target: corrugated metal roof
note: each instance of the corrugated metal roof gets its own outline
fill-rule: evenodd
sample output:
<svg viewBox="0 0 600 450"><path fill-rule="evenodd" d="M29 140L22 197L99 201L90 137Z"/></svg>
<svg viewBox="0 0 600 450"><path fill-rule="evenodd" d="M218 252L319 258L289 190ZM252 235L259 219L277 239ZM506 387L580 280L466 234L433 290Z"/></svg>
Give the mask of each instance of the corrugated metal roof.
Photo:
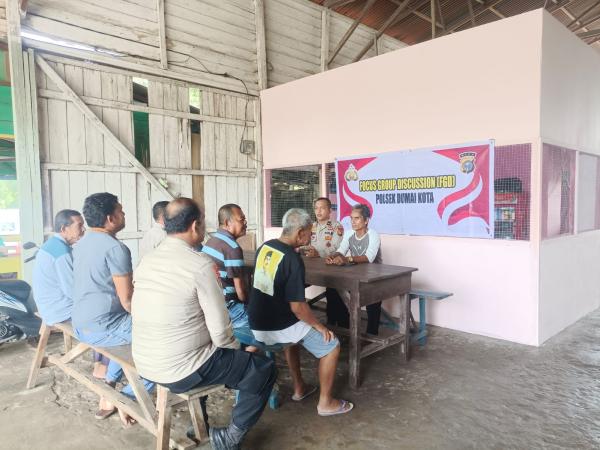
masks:
<svg viewBox="0 0 600 450"><path fill-rule="evenodd" d="M566 25L571 24L571 30L579 33L600 29L600 0L595 0L439 0L441 16L446 27L446 32L464 30L472 27L468 3L472 2L477 26L540 8L545 7L560 21ZM431 19L430 0L408 0L409 4L400 15L396 23L386 29L385 33L410 45L431 39ZM361 22L374 29L379 29L398 7L403 4L405 0L376 0ZM368 0L310 0L315 3L333 5L333 10L353 19L359 17ZM600 36L587 38L584 40L599 47ZM436 34L441 37L445 32L439 25ZM436 11L437 21L441 26L440 11ZM573 23L574 19L584 14L577 23Z"/></svg>

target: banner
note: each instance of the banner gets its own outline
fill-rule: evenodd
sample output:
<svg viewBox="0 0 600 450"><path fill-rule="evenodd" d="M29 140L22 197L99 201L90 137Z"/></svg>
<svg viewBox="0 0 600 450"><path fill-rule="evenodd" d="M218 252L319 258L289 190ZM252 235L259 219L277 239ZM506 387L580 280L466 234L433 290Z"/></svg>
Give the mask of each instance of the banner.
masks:
<svg viewBox="0 0 600 450"><path fill-rule="evenodd" d="M350 216L353 205L359 203L367 204L373 214L368 227L384 234L396 234L488 238L494 238L494 187L493 182L494 140L484 142L427 149L399 151L368 156L336 159L338 219L348 231L351 227Z"/></svg>

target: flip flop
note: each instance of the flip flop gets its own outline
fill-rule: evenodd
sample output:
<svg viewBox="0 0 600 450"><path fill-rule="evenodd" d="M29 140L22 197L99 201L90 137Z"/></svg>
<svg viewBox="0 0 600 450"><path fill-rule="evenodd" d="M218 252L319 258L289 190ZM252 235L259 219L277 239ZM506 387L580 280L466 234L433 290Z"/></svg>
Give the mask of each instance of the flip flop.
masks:
<svg viewBox="0 0 600 450"><path fill-rule="evenodd" d="M308 397L317 391L317 386L307 385L304 394L300 396L298 396L295 394L291 397L293 401L299 402Z"/></svg>
<svg viewBox="0 0 600 450"><path fill-rule="evenodd" d="M115 413L117 412L117 408L112 408L114 409L100 409L95 413L94 417L98 420L102 420L106 419L111 416Z"/></svg>
<svg viewBox="0 0 600 450"><path fill-rule="evenodd" d="M323 416L324 417L336 415L343 414L350 412L353 408L354 407L353 403L349 402L345 400L341 400L340 406L339 406L337 410L334 411L322 412L317 408L318 414L319 416Z"/></svg>

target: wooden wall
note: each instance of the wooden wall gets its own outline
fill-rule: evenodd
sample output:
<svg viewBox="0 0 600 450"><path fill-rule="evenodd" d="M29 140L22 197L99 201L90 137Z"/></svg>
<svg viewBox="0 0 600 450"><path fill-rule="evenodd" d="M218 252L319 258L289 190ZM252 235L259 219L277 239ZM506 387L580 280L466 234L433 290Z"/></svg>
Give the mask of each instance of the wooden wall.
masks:
<svg viewBox="0 0 600 450"><path fill-rule="evenodd" d="M243 92L245 88L236 79L215 75L225 73L241 79L252 93L257 94L258 88L256 50L256 30L254 4L253 0L165 0L165 21L169 68L173 72L192 76L213 86ZM119 59L158 67L160 58L159 37L159 20L156 0L30 0L23 28L59 38L109 50L120 54ZM320 72L321 20L322 7L306 0L265 0L265 20L269 87L273 86ZM360 24L330 67L349 64L367 42L373 41L374 30ZM332 12L330 23L330 51L333 50L352 22L349 18ZM379 53L405 47L400 41L384 36L379 41ZM374 46L365 57L375 56ZM35 45L32 41L25 39L26 44Z"/></svg>
<svg viewBox="0 0 600 450"><path fill-rule="evenodd" d="M192 177L202 177L204 182L203 198L195 198L206 205L207 229L215 229L217 208L227 202L239 203L246 212L250 231L257 228L255 194L255 161L237 151L241 137L254 139L255 128L254 117L255 99L239 95L157 78L148 79L148 107L133 104L132 78L140 75L60 57L47 57L56 71L130 151L134 152L133 110L151 111L149 118L151 174L167 182L169 192L175 196L193 196ZM108 191L120 197L126 214L126 227L119 235L130 248L136 261L139 239L152 223L151 208L154 203L165 198L139 174L46 76L39 69L37 75L40 154L44 184L43 195L45 229L49 232L53 216L60 210L66 208L81 210L85 197L96 192ZM200 169L192 169L190 123L192 119L201 119ZM200 114L190 114L189 88L201 90ZM248 125L244 128L244 117Z"/></svg>
<svg viewBox="0 0 600 450"><path fill-rule="evenodd" d="M48 60L62 78L131 153L135 150L132 112L137 111L149 113L150 171L174 195L193 196L205 205L208 230L216 228L217 207L229 202L239 203L247 214L249 230L257 230L261 224L260 134L257 127L259 85L257 27L261 22L255 13L255 0L164 0L164 15L159 13L158 0L29 0L27 14L22 21L22 31L77 44L78 48L24 37L23 42ZM164 198L119 152L63 93L39 69L37 73L39 135L43 185L44 227L49 232L54 214L62 208L81 209L84 198L94 192L111 191L121 198L127 217L127 227L120 235L137 259L138 241L151 224L151 208L153 203ZM321 7L305 0L264 0L268 87L318 73L321 65ZM360 25L331 67L348 63L366 43L373 40L374 31ZM347 18L331 12L330 52L352 22ZM148 86L148 105L140 105L133 101L133 81L135 77L146 79ZM241 138L256 141L257 151L251 157L239 152ZM199 112L190 113L189 89L201 90ZM405 45L383 36L378 47L382 53ZM4 0L0 0L0 40L6 35ZM191 120L200 121L200 135L190 133ZM372 48L366 57L376 55ZM160 36L164 25L165 39Z"/></svg>

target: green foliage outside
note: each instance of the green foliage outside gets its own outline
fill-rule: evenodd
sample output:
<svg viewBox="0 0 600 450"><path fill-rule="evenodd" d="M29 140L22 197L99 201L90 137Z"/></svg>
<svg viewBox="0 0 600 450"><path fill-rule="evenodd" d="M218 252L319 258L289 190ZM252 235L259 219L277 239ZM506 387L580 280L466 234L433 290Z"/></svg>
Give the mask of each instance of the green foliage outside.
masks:
<svg viewBox="0 0 600 450"><path fill-rule="evenodd" d="M9 209L18 208L18 189L16 180L0 180L0 209Z"/></svg>

